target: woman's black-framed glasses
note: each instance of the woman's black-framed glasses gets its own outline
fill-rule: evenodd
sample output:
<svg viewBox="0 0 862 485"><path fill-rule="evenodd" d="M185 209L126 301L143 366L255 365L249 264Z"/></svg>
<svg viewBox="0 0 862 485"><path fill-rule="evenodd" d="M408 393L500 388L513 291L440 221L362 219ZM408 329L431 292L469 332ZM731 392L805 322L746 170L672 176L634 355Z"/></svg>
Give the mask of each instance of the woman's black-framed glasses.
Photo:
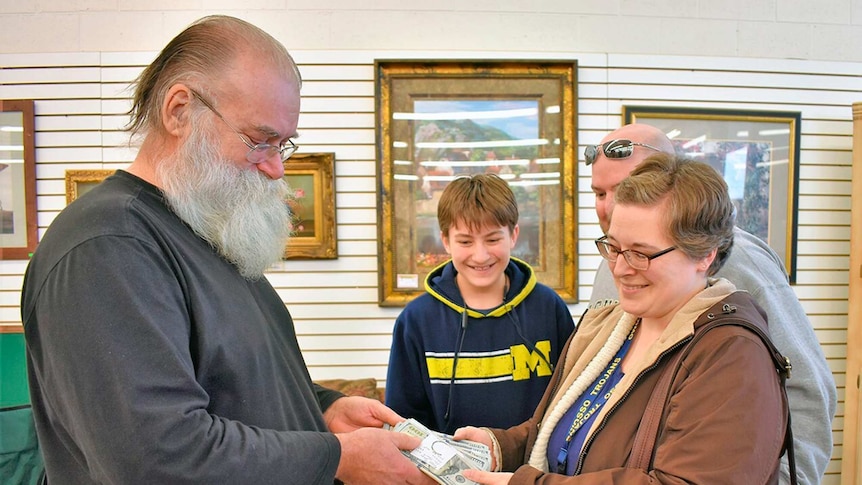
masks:
<svg viewBox="0 0 862 485"><path fill-rule="evenodd" d="M214 108L210 102L195 90L190 88L190 90L203 104L226 124L231 130L235 132L240 139L249 149L246 155L246 159L253 164L259 164L265 162L278 152L281 162L286 161L297 151L298 147L289 137L280 147L265 143L254 144L251 139L235 128L232 124L227 121L219 111Z"/></svg>
<svg viewBox="0 0 862 485"><path fill-rule="evenodd" d="M607 241L607 236L603 236L598 239L595 242L601 256L609 262L614 263L618 260L619 256L623 255L628 265L636 270L645 271L649 268L650 261L665 254L666 254L678 248L673 246L650 255L647 255L633 249L623 250Z"/></svg>
<svg viewBox="0 0 862 485"><path fill-rule="evenodd" d="M647 144L636 142L626 139L615 139L599 145L588 145L585 149L584 155L586 165L588 166L594 163L600 151L609 159L624 159L630 157L633 153L635 146L642 146L653 150L660 151L662 150Z"/></svg>

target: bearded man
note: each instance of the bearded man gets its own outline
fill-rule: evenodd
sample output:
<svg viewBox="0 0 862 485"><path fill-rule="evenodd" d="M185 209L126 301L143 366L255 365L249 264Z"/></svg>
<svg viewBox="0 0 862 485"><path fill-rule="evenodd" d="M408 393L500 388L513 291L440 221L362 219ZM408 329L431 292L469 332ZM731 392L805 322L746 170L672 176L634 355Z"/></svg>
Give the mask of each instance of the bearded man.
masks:
<svg viewBox="0 0 862 485"><path fill-rule="evenodd" d="M432 483L399 451L419 445L416 438L379 429L404 419L377 401L326 390L312 383L298 346L291 316L263 273L280 258L289 232L288 188L283 180L283 165L294 152L301 82L297 67L283 45L255 26L231 17L213 16L195 22L172 40L136 81L129 130L142 143L129 169L119 171L65 209L50 226L26 270L21 307L28 354L28 372L35 422L50 484L141 483L269 483L330 484L337 480L352 483Z"/></svg>

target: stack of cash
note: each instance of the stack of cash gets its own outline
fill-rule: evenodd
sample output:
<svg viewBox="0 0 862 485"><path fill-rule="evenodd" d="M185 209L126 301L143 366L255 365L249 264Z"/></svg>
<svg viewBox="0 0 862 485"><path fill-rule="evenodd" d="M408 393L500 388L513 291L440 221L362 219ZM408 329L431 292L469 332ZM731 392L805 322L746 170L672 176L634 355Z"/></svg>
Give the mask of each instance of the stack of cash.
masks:
<svg viewBox="0 0 862 485"><path fill-rule="evenodd" d="M437 482L443 485L473 485L477 483L467 479L463 475L463 470L470 468L489 471L491 466L491 452L486 445L466 440L455 441L452 436L432 431L417 421L411 418L391 428L394 431L408 434L419 438L423 441L418 447L410 451L401 451L404 455L412 461L425 473Z"/></svg>

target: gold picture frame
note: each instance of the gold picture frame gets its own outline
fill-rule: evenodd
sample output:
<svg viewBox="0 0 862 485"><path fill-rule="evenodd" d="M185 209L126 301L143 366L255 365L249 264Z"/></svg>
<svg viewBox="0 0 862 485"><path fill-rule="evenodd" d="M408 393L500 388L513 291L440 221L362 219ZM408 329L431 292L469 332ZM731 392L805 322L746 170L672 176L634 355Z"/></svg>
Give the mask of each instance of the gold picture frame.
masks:
<svg viewBox="0 0 862 485"><path fill-rule="evenodd" d="M115 172L115 170L109 169L66 169L65 175L66 204L69 204L93 188Z"/></svg>
<svg viewBox="0 0 862 485"><path fill-rule="evenodd" d="M295 194L290 200L291 210L294 215L293 227L294 233L286 244L284 259L336 259L338 255L337 249L334 180L335 153L297 153L284 162L284 178Z"/></svg>
<svg viewBox="0 0 862 485"><path fill-rule="evenodd" d="M27 99L0 100L0 260L27 260L35 250L38 237L36 199L35 146L34 140L35 124L34 101Z"/></svg>
<svg viewBox="0 0 862 485"><path fill-rule="evenodd" d="M799 178L801 113L797 112L643 106L623 106L623 123L642 123L652 125L669 134L679 154L707 162L724 176L737 209L737 226L757 236L772 248L783 262L790 282L796 283L797 226L796 221Z"/></svg>
<svg viewBox="0 0 862 485"><path fill-rule="evenodd" d="M444 187L455 177L480 172L495 172L508 181L518 199L520 235L512 255L528 262L534 268L538 281L554 289L566 302L577 302L576 285L577 267L575 241L577 222L575 177L577 61L393 60L375 61L378 198L379 298L380 306L402 306L424 292L424 280L430 270L449 258L441 244L435 206Z"/></svg>

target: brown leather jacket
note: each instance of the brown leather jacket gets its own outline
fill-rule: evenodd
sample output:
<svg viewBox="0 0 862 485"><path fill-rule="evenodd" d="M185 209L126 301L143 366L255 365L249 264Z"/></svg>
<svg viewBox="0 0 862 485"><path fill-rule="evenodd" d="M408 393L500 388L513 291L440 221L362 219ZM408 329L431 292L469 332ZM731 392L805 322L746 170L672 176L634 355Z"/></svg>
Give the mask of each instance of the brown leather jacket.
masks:
<svg viewBox="0 0 862 485"><path fill-rule="evenodd" d="M509 484L656 484L777 484L788 410L786 396L766 346L752 331L735 325L720 326L707 332L682 362L680 371L672 383L669 400L664 409L652 469L648 472L626 467L636 430L664 365L694 333L695 328L722 316L722 305L729 302L737 308L733 318L745 319L766 331L766 317L746 292L736 292L730 281L718 279L683 307L642 362L629 370L597 417L579 457L579 473L572 477L548 473L526 465L545 414L597 352L623 314L618 305L586 312L569 342L542 400L530 421L506 430L494 429L494 434L500 444L503 471L516 471Z"/></svg>

